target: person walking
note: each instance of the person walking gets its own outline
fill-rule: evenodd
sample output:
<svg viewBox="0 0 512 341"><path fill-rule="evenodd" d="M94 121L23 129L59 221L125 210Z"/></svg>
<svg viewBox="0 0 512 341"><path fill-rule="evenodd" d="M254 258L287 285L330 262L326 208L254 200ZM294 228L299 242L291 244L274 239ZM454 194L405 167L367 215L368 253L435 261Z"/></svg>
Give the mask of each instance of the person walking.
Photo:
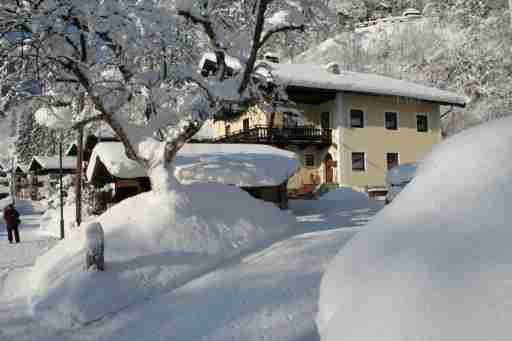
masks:
<svg viewBox="0 0 512 341"><path fill-rule="evenodd" d="M13 244L13 239L18 243L20 242L19 231L18 227L20 223L19 212L15 209L13 204L9 204L3 211L3 216L7 227L8 237L9 243Z"/></svg>

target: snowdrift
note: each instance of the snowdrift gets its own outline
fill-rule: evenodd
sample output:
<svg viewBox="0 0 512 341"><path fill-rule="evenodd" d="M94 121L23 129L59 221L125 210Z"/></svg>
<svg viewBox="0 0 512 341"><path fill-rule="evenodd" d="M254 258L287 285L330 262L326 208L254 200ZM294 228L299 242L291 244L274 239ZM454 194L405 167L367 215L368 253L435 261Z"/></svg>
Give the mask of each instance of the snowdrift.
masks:
<svg viewBox="0 0 512 341"><path fill-rule="evenodd" d="M510 245L512 234L509 221L512 190L512 117L469 130L444 142L433 151L421 165L415 178L396 199L342 249L330 265L322 280L317 325L323 341L339 340L350 341L372 340L387 341L436 340L455 340L476 341L487 340L504 341L510 339L510 315L512 311L512 249Z"/></svg>
<svg viewBox="0 0 512 341"><path fill-rule="evenodd" d="M84 231L75 229L69 231L66 239L38 259L31 276L32 295L29 299L32 313L39 319L57 328L71 328L93 321L157 294L171 290L215 267L235 255L281 235L295 220L291 214L280 210L272 204L256 200L235 186L216 184L196 184L183 187L186 191L164 198L149 192L124 200L96 219L102 224L105 234L105 250L106 272L85 271Z"/></svg>

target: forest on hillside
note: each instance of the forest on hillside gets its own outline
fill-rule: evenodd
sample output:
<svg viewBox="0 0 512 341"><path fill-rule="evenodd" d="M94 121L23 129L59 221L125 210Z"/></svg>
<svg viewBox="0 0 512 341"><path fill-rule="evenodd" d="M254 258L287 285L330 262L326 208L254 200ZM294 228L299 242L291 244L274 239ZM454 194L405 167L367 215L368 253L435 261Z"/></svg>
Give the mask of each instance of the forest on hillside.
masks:
<svg viewBox="0 0 512 341"><path fill-rule="evenodd" d="M475 124L512 114L512 61L511 54L512 32L510 3L505 0L404 0L387 1L366 0L339 0L330 5L337 10L337 32L328 39L293 57L294 62L338 63L348 70L379 73L385 75L415 81L464 94L471 100L466 109L447 116L444 121L446 133L452 134ZM400 16L409 8L415 8L422 12L422 17L403 22L391 22L369 25L365 22L375 19Z"/></svg>

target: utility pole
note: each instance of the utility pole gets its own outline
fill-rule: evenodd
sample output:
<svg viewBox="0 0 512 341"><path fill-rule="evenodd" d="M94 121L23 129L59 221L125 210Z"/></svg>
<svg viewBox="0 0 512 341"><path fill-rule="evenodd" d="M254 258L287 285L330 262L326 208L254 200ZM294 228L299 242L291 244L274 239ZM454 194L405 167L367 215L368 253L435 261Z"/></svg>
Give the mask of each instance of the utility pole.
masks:
<svg viewBox="0 0 512 341"><path fill-rule="evenodd" d="M76 222L77 226L80 226L82 218L82 170L83 148L83 130L84 130L83 126L79 126L78 129L77 152L76 167L75 183L76 203Z"/></svg>
<svg viewBox="0 0 512 341"><path fill-rule="evenodd" d="M62 131L60 136L59 151L59 173L60 195L60 239L64 239L64 225L63 206L63 168L62 161L63 153L62 142L63 138L63 134Z"/></svg>
<svg viewBox="0 0 512 341"><path fill-rule="evenodd" d="M15 184L16 180L15 163L14 156L12 156L11 163L11 194L12 204L14 205L16 201L16 189Z"/></svg>

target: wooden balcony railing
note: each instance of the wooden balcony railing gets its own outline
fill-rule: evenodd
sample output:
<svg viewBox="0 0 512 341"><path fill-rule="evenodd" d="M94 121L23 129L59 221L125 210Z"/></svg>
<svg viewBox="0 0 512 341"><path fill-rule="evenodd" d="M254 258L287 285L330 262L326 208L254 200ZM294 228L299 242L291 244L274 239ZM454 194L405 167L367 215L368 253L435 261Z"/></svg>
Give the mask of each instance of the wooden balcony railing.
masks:
<svg viewBox="0 0 512 341"><path fill-rule="evenodd" d="M273 127L258 125L249 129L232 132L231 134L215 139L215 142L232 143L246 143L269 144L315 144L328 145L332 144L332 129L319 128L310 126L284 127Z"/></svg>

